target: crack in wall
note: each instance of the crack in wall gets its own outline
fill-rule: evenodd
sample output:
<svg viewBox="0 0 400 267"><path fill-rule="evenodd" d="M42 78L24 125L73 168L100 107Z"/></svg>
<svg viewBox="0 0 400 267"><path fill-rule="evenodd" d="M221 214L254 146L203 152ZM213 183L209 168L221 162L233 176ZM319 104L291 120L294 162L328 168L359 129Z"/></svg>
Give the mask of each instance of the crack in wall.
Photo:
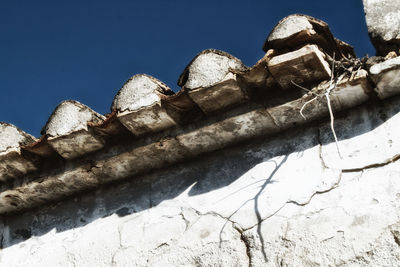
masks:
<svg viewBox="0 0 400 267"><path fill-rule="evenodd" d="M279 126L279 125L275 118L272 116L268 110L269 109L265 109L265 114L267 114L267 115L271 120L276 127L281 130L283 129Z"/></svg>
<svg viewBox="0 0 400 267"><path fill-rule="evenodd" d="M74 255L70 252L68 252L68 251L64 246L64 250L65 249L67 253L67 257L70 263L73 263L71 264L75 267L77 267L75 260L76 262L76 260Z"/></svg>
<svg viewBox="0 0 400 267"><path fill-rule="evenodd" d="M342 171L339 175L338 180L333 186L325 190L319 191L314 192L311 196L307 202L303 203L299 203L293 200L290 200L285 203L287 203L294 204L298 206L305 206L309 204L314 196L317 195L327 193L339 187L341 181L342 175Z"/></svg>
<svg viewBox="0 0 400 267"><path fill-rule="evenodd" d="M245 246L246 250L246 254L248 258L249 265L247 266L252 267L252 259L251 248L251 244L247 237L244 234L245 230L244 230L235 222L230 219L230 217L226 217L214 211L209 211L205 213L201 213L201 212L192 207L187 207L190 209L194 211L199 217L202 216L208 216L206 215L216 216L226 221L220 231L220 239L219 243L220 245L224 242L222 239L222 233L226 226L230 221L232 228L232 229L236 230L239 234L241 240ZM187 221L184 216L182 212L181 215L184 218L185 222Z"/></svg>
<svg viewBox="0 0 400 267"><path fill-rule="evenodd" d="M274 212L261 220L255 224L249 227L245 228L243 228L243 231L248 231L252 229L262 223L274 216L285 207L288 203L286 201L283 205Z"/></svg>
<svg viewBox="0 0 400 267"><path fill-rule="evenodd" d="M356 168L341 169L342 173L361 172L368 169L370 169L377 168L385 166L395 162L400 159L400 154L396 154L398 155L395 155L391 158L383 162L370 164L362 167ZM317 138L319 145L319 157L321 161L322 166L327 169L331 169L331 168L327 166L322 155L322 151L323 145L321 139L321 130L319 127L317 130Z"/></svg>
<svg viewBox="0 0 400 267"><path fill-rule="evenodd" d="M319 156L321 163L322 167L325 169L330 169L326 163L323 157L322 152L323 145L321 139L321 129L319 126L317 129L317 139L319 146Z"/></svg>
<svg viewBox="0 0 400 267"><path fill-rule="evenodd" d="M230 217L226 217L214 211L208 211L204 213L203 213L196 209L190 206L189 207L185 207L192 210L199 216L205 216L210 215L220 217L220 218L232 223L232 224L236 224L236 222L231 220ZM179 214L182 216L183 218L183 214Z"/></svg>
<svg viewBox="0 0 400 267"><path fill-rule="evenodd" d="M200 218L195 218L197 219L193 222L192 222L188 219L186 217L184 213L184 207L181 207L181 212L178 214L181 216L185 223L185 228L184 232L186 232L190 228L192 224L196 223L199 219ZM185 207L193 211L199 216L200 216L200 213L193 208L191 207Z"/></svg>
<svg viewBox="0 0 400 267"><path fill-rule="evenodd" d="M123 244L122 246L122 241L121 226L122 228L121 223L118 223L117 227L118 235L119 245L115 252L113 254L111 260L111 266L116 266L114 265L118 263L117 262L116 263L115 258L117 254L120 250L124 248Z"/></svg>
<svg viewBox="0 0 400 267"><path fill-rule="evenodd" d="M190 225L190 221L187 220L184 215L182 211L179 215L181 216L185 223L185 230L184 230L185 232L189 229Z"/></svg>
<svg viewBox="0 0 400 267"><path fill-rule="evenodd" d="M67 256L67 261L70 262L74 267L78 266L76 264L76 259L74 254L69 251L68 250L65 244L61 244L61 245L65 252Z"/></svg>
<svg viewBox="0 0 400 267"><path fill-rule="evenodd" d="M400 234L399 232L395 230L391 230L391 233L393 237L396 244L400 247L400 240L399 236Z"/></svg>
<svg viewBox="0 0 400 267"><path fill-rule="evenodd" d="M248 266L251 267L253 266L253 263L251 250L252 244L251 244L249 239L244 233L243 229L240 228L237 224L233 224L232 227L234 229L239 233L241 241L242 241L246 248L246 254L248 258Z"/></svg>
<svg viewBox="0 0 400 267"><path fill-rule="evenodd" d="M321 166L325 169L329 169L329 166L328 168L323 158L322 153L322 145L323 144L319 143L319 157L321 162ZM318 135L318 139L319 141L319 137Z"/></svg>
<svg viewBox="0 0 400 267"><path fill-rule="evenodd" d="M370 169L376 168L383 167L390 164L394 163L400 159L400 154L398 154L387 160L381 163L376 163L364 166L365 167L358 168L342 169L342 173L360 172Z"/></svg>

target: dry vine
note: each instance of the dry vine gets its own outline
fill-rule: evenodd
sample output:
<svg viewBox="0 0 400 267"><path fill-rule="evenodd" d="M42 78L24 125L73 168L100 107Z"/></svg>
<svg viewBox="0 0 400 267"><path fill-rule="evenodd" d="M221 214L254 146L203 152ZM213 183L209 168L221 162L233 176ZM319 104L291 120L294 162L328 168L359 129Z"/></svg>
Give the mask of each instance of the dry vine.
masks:
<svg viewBox="0 0 400 267"><path fill-rule="evenodd" d="M330 126L333 136L335 140L336 148L339 156L342 160L342 156L339 148L338 141L334 126L334 115L332 109L330 97L331 92L335 89L337 85L343 78L347 72L351 72L351 79L354 73L353 68L349 69L344 67L345 72L337 78L335 76L335 66L337 63L335 60L335 54L333 54L333 58L329 61L332 61L331 75L329 85L327 89L325 89L323 94L318 94L306 88L299 85L292 81L292 84L314 95L314 98L304 103L300 110L300 114L305 120L306 118L303 112L305 107L314 101L321 98L325 97L330 116ZM357 71L358 71L361 67Z"/></svg>

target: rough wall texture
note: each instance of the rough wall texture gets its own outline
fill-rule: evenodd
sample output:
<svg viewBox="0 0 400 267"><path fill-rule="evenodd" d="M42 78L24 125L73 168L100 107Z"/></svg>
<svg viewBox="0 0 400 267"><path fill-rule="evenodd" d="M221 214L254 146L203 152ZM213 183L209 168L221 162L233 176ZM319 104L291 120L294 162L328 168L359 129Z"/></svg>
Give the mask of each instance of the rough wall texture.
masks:
<svg viewBox="0 0 400 267"><path fill-rule="evenodd" d="M326 22L304 15L291 15L280 21L272 31L264 46L266 55L250 68L243 65L240 60L222 51L211 49L203 51L192 60L179 78L178 85L183 88L176 94L160 81L147 75L134 75L120 90L113 102L110 114L101 115L76 101L63 101L51 115L39 140L6 123L0 123L0 266L379 266L400 266L400 260L400 77L400 58L396 38L388 40L380 38L388 30L377 26L376 14L388 13L385 19L391 26L400 23L394 2L382 1L385 9L376 1L364 0L370 34L380 57L357 59L351 46L333 37Z"/></svg>
<svg viewBox="0 0 400 267"><path fill-rule="evenodd" d="M400 97L368 104L337 115L336 128L342 160L338 155L328 121L324 121L274 137L262 138L227 149L135 179L121 183L53 205L27 212L22 216L14 216L3 219L1 230L2 235L1 266L290 266L397 266L400 261L400 163L398 159L400 155Z"/></svg>
<svg viewBox="0 0 400 267"><path fill-rule="evenodd" d="M376 49L378 55L384 56L392 51L399 53L400 43L400 2L395 0L363 0L364 8L368 30L371 40Z"/></svg>

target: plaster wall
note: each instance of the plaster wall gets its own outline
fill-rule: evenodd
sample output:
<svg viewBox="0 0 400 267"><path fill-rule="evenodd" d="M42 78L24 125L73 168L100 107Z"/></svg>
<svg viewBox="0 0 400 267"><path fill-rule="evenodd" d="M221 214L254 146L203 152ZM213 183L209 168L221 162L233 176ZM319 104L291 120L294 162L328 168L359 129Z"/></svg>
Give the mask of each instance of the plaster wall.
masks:
<svg viewBox="0 0 400 267"><path fill-rule="evenodd" d="M2 218L0 266L294 266L330 266L334 265L353 266L396 266L400 260L400 124L400 97L371 103L336 115L335 127L338 138L339 155L328 120L291 130L273 137L268 136L219 151L139 177L134 177L64 201L14 216Z"/></svg>

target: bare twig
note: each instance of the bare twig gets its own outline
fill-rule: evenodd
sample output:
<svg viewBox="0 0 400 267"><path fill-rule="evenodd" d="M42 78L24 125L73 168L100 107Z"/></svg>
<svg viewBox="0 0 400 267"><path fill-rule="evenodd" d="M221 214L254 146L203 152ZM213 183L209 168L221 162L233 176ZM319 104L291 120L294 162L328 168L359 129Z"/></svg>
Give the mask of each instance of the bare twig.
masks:
<svg viewBox="0 0 400 267"><path fill-rule="evenodd" d="M308 104L309 104L318 98L318 96L315 96L315 97L308 101L304 103L305 104L301 107L300 111L300 115L304 118L305 121L306 119L306 118L303 113L303 111Z"/></svg>
<svg viewBox="0 0 400 267"><path fill-rule="evenodd" d="M334 137L337 150L339 156L342 160L342 158L339 147L338 142L338 141L334 127L334 116L333 114L331 105L328 90L326 94L325 92L325 96L327 100L327 103L330 116L331 121L330 122L331 131L332 131Z"/></svg>
<svg viewBox="0 0 400 267"><path fill-rule="evenodd" d="M327 89L325 91L324 95L326 99L330 117L330 126L333 136L335 140L336 148L339 156L342 160L342 155L341 155L338 143L338 141L334 126L334 116L331 103L330 96L331 92L335 89L338 83L344 78L345 74L344 72L340 77L338 77L335 82L335 54L333 54L333 58L328 57L330 58L332 62L331 75L329 85ZM300 110L300 114L306 121L306 118L304 114L303 115L303 111L306 107L306 106L315 100L322 97L322 95L319 95L304 87L297 84L293 81L291 81L292 83L293 84L299 88L304 90L314 95L315 97L308 101L304 103Z"/></svg>
<svg viewBox="0 0 400 267"><path fill-rule="evenodd" d="M332 65L331 74L330 87L332 86L334 78L334 74L335 62L335 53L333 53L333 58ZM328 89L329 91L329 88Z"/></svg>
<svg viewBox="0 0 400 267"><path fill-rule="evenodd" d="M310 90L298 84L293 81L291 81L292 84L299 88L304 90L313 95L314 95L314 98L311 99L304 103L300 110L300 114L306 121L306 118L304 114L303 115L303 111L306 107L309 104L315 100L321 97L321 96Z"/></svg>
<svg viewBox="0 0 400 267"><path fill-rule="evenodd" d="M319 96L310 90L296 83L292 80L291 83L298 87L299 88L304 90L314 95L315 96Z"/></svg>
<svg viewBox="0 0 400 267"><path fill-rule="evenodd" d="M342 160L342 155L341 155L338 143L338 141L334 126L334 117L331 105L330 98L330 94L332 90L336 88L337 82L338 81L334 82L334 68L335 58L335 54L333 54L333 60L332 64L331 77L330 84L328 88L325 93L326 101L327 99L327 104L330 116L330 125L332 133L334 137L337 150L339 156Z"/></svg>

